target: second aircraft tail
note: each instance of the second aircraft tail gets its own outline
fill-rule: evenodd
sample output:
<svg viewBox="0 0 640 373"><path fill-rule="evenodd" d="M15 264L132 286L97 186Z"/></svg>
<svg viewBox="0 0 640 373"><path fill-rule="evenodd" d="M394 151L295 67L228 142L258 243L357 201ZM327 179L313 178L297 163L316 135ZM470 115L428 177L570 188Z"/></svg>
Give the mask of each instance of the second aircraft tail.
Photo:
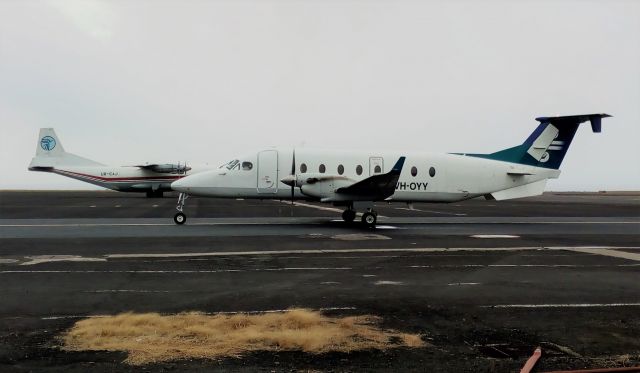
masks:
<svg viewBox="0 0 640 373"><path fill-rule="evenodd" d="M104 166L103 164L66 152L63 147L61 142L55 132L53 128L41 128L39 134L36 147L36 154L29 166L29 170L36 171L45 171L54 169L57 166Z"/></svg>

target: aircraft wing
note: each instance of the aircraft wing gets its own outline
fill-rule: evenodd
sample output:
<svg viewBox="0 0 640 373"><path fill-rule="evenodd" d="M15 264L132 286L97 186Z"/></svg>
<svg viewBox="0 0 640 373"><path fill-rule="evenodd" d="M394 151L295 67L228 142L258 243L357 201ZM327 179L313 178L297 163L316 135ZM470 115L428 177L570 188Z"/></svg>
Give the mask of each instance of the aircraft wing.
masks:
<svg viewBox="0 0 640 373"><path fill-rule="evenodd" d="M383 200L394 194L406 157L401 156L389 173L375 175L348 186L336 189L336 193L357 196L361 198L365 196L374 200Z"/></svg>

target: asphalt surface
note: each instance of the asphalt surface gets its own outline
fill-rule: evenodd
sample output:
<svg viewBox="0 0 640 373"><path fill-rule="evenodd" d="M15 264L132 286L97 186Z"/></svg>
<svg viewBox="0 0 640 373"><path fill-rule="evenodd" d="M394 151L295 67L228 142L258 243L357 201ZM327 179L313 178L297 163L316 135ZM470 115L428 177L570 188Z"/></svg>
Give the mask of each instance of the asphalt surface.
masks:
<svg viewBox="0 0 640 373"><path fill-rule="evenodd" d="M379 229L339 221L340 211L322 204L189 198L185 210L189 220L183 227L172 224L176 198L148 199L141 195L106 192L0 192L0 371L140 371L123 363L124 353L60 351L56 336L84 317L129 311L173 313L192 310L210 312L263 311L302 307L339 315L371 314L383 317L383 326L422 334L429 348L308 355L300 352L258 353L217 361L183 361L145 366L148 371L396 371L517 372L538 345L544 350L536 371L640 364L640 193L552 194L521 200L500 202L475 200L452 204L378 205Z"/></svg>

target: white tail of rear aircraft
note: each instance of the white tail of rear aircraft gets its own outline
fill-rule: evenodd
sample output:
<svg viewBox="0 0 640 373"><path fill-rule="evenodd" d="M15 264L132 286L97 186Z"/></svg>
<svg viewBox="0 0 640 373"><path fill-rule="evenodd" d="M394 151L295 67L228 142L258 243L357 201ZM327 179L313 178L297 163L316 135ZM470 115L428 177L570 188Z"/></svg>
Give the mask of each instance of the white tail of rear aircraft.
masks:
<svg viewBox="0 0 640 373"><path fill-rule="evenodd" d="M36 155L32 160L29 166L29 170L34 170L41 171L52 170L58 166L76 166L80 167L89 166L104 166L103 164L66 152L63 147L61 142L55 132L53 128L41 128L39 134L36 147Z"/></svg>

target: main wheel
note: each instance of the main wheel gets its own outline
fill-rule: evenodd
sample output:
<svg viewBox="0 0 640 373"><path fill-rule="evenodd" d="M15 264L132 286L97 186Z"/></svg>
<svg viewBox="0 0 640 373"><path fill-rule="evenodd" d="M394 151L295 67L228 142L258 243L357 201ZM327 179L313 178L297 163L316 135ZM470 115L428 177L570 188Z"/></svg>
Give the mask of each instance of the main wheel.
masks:
<svg viewBox="0 0 640 373"><path fill-rule="evenodd" d="M185 214L181 212L179 212L174 215L174 222L179 225L181 225L185 223L187 218Z"/></svg>
<svg viewBox="0 0 640 373"><path fill-rule="evenodd" d="M342 214L342 218L344 221L349 223L354 221L356 216L356 212L354 210L346 209Z"/></svg>
<svg viewBox="0 0 640 373"><path fill-rule="evenodd" d="M369 212L365 212L362 217L362 222L366 225L370 227L375 227L377 220L377 216L375 213Z"/></svg>

